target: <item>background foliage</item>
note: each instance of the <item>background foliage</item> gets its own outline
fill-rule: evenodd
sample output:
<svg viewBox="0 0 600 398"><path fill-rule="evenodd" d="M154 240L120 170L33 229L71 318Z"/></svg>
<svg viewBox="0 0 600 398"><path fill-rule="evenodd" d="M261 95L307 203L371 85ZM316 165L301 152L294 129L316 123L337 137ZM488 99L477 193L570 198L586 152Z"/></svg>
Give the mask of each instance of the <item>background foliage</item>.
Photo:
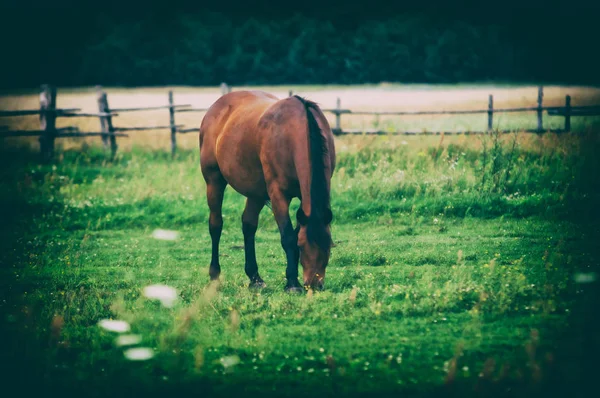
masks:
<svg viewBox="0 0 600 398"><path fill-rule="evenodd" d="M356 84L386 81L438 83L493 80L498 81L548 81L596 84L599 59L589 52L594 12L577 11L573 8L558 9L552 4L529 10L512 10L504 3L495 9L474 11L470 8L453 7L432 12L379 8L377 14L366 7L340 12L351 6L323 10L316 8L311 12L244 10L211 10L200 7L194 10L129 8L106 5L105 11L65 8L6 8L0 15L0 34L8 39L3 53L8 55L0 81L2 87L33 87L42 82L51 81L59 85L74 86L99 84L124 86L157 85L216 85L223 81L236 85L261 84Z"/></svg>

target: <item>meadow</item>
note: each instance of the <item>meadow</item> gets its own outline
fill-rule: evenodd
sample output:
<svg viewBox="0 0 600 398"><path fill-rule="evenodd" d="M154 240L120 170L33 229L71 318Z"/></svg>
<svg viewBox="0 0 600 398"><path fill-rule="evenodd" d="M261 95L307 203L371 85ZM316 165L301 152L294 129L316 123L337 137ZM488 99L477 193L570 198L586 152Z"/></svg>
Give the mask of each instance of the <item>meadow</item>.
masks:
<svg viewBox="0 0 600 398"><path fill-rule="evenodd" d="M181 394L205 396L297 396L438 395L519 396L573 394L593 382L598 350L597 319L591 316L598 290L597 269L600 264L599 231L598 127L591 120L585 131L571 134L521 134L450 137L337 137L338 164L332 183L333 237L334 243L324 291L295 295L285 293L285 258L270 208L263 209L256 240L258 265L267 287L259 291L250 290L243 268L242 197L229 188L225 193L220 284L209 284L210 242L205 191L194 141L184 145L175 159L144 139L132 139L112 163L95 140L84 145L67 140L52 164L40 165L33 141L5 141L0 152L0 286L1 340L3 386L26 396L116 396ZM172 307L144 297L144 288L158 283L175 288L177 297ZM126 320L135 336L128 341L99 326L102 319ZM130 347L149 347L152 358L136 361L127 358ZM174 240L157 239L160 230L178 231Z"/></svg>

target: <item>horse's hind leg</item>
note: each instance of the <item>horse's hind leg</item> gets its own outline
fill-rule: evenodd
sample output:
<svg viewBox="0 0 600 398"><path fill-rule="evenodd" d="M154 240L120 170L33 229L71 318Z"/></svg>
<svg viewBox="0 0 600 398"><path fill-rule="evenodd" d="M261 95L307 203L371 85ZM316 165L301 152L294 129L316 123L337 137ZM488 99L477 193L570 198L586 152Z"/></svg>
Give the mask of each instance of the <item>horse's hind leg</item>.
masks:
<svg viewBox="0 0 600 398"><path fill-rule="evenodd" d="M255 235L258 225L259 215L265 203L264 200L248 198L246 201L246 205L242 217L242 229L244 237L245 261L245 271L250 280L250 287L264 287L265 284L258 272L258 268L255 251Z"/></svg>
<svg viewBox="0 0 600 398"><path fill-rule="evenodd" d="M219 278L220 273L219 252L219 245L222 229L223 222L222 215L222 204L224 193L227 183L220 173L212 173L206 178L207 186L207 199L210 212L209 221L209 230L212 242L212 256L209 271L209 273L211 280L215 280Z"/></svg>

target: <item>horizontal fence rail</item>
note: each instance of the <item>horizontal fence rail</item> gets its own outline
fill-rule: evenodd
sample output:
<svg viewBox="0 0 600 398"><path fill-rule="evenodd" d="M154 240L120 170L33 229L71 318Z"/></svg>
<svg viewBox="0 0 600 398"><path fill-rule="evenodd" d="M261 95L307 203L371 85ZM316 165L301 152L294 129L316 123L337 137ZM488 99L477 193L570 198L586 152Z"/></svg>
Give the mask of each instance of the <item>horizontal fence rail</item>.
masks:
<svg viewBox="0 0 600 398"><path fill-rule="evenodd" d="M379 115L383 116L388 115L428 115L477 114L489 113L489 109L481 110L432 111L354 111L347 109L323 109L322 111L336 114L369 115ZM531 112L540 110L546 110L549 112L559 112L565 107L525 107L523 108L494 108L492 112L497 113L526 112ZM587 107L573 107L572 109L574 110ZM589 107L594 109L597 107Z"/></svg>
<svg viewBox="0 0 600 398"><path fill-rule="evenodd" d="M115 128L115 131L140 131L151 130L170 129L172 125L166 125L164 126L158 126L138 127L121 127ZM177 125L175 127L181 127L184 125Z"/></svg>
<svg viewBox="0 0 600 398"><path fill-rule="evenodd" d="M175 112L207 112L208 110L208 108L187 108L183 109L176 109Z"/></svg>
<svg viewBox="0 0 600 398"><path fill-rule="evenodd" d="M79 109L55 109L53 110L31 110L9 111L0 111L0 117L10 117L21 116L34 115L51 114L55 114L55 117L90 117L113 116L118 116L118 113L73 113L79 111Z"/></svg>
<svg viewBox="0 0 600 398"><path fill-rule="evenodd" d="M149 107L127 108L123 108L111 109L111 111L116 112L124 112L143 111L156 110L163 109L180 108L185 107L189 107L192 105L186 104L184 105L175 105L155 106Z"/></svg>
<svg viewBox="0 0 600 398"><path fill-rule="evenodd" d="M341 130L331 129L335 136L346 135L405 135L409 136L416 135L476 135L489 134L490 130L480 131L467 131L469 130L461 131L410 131L398 130L394 131L380 130L352 129ZM559 133L563 132L562 129L548 129L544 132ZM537 129L529 129L527 130L519 130L520 132L537 133ZM514 131L507 131L499 131L499 133L506 134L514 133Z"/></svg>
<svg viewBox="0 0 600 398"><path fill-rule="evenodd" d="M174 104L172 91L168 91L168 105L122 108L109 108L107 95L100 85L96 87L98 106L98 112L83 112L78 108L56 108L56 89L49 85L42 85L40 97L40 109L24 110L0 110L0 117L16 117L34 115L39 115L41 128L37 130L10 130L8 126L0 126L0 137L16 137L39 136L41 153L44 160L52 159L54 151L54 142L55 138L100 136L105 148L110 150L112 158L117 154L117 137L129 137L124 132L155 130L171 130L171 152L174 157L177 150L177 134L195 133L199 132L199 126L187 127L181 124L176 124L175 117L176 113L193 112L207 112L209 108L195 108L188 104ZM335 122L332 131L336 136L353 135L371 135L375 136L392 135L476 135L489 134L493 129L493 117L495 113L537 112L537 129L518 129L518 131L532 133L559 133L571 131L571 116L600 116L600 105L571 107L571 97L566 95L564 106L543 106L543 87L538 87L537 106L510 108L494 108L493 96L489 95L487 109L462 110L399 111L369 111L345 109L341 107L341 99L337 98L335 108L323 108L322 112L334 114ZM472 131L468 130L458 131L392 131L377 129L341 129L341 115L403 116L428 115L465 115L467 114L487 114L487 129ZM168 110L170 124L151 126L130 126L114 127L113 118L118 117L119 113ZM75 126L56 128L55 123L57 117L99 117L100 132L82 132ZM559 116L564 118L564 129L543 129L543 116L544 112L551 116ZM221 86L221 95L231 92L231 88L224 83ZM515 131L499 131L499 133L509 133ZM294 95L290 89L289 96Z"/></svg>
<svg viewBox="0 0 600 398"><path fill-rule="evenodd" d="M38 136L44 134L44 130L0 130L0 136L5 137L31 136ZM56 134L58 136L64 133L79 133L79 129L76 127L66 127L62 128L55 128Z"/></svg>
<svg viewBox="0 0 600 398"><path fill-rule="evenodd" d="M180 133L184 133L199 132L200 127L195 127L193 128L177 129L177 132Z"/></svg>
<svg viewBox="0 0 600 398"><path fill-rule="evenodd" d="M104 112L100 112L98 113L69 113L59 114L56 116L65 117L105 117L112 116L110 117L118 116L118 114L112 112L108 113Z"/></svg>
<svg viewBox="0 0 600 398"><path fill-rule="evenodd" d="M600 115L600 106L582 106L578 107L570 107L570 115L575 116L595 116ZM567 109L563 107L559 107L557 108L552 108L548 109L548 114L555 116L563 116L567 115Z"/></svg>
<svg viewBox="0 0 600 398"><path fill-rule="evenodd" d="M71 113L76 112L81 110L77 108L72 108L70 109L58 109L38 110L40 109L32 110L16 110L6 111L0 110L0 117L10 117L19 116L36 115L40 115L43 113L56 113L57 115L61 115L67 113Z"/></svg>

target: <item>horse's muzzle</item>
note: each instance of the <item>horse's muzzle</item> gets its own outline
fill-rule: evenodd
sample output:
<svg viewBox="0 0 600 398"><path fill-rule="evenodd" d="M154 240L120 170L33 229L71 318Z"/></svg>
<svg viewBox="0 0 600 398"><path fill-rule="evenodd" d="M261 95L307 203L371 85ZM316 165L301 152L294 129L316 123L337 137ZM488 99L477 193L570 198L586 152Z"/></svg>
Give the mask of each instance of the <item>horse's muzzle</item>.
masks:
<svg viewBox="0 0 600 398"><path fill-rule="evenodd" d="M321 279L314 278L312 282L305 281L305 286L308 290L308 288L315 290L321 291L324 290L324 278L319 278Z"/></svg>

